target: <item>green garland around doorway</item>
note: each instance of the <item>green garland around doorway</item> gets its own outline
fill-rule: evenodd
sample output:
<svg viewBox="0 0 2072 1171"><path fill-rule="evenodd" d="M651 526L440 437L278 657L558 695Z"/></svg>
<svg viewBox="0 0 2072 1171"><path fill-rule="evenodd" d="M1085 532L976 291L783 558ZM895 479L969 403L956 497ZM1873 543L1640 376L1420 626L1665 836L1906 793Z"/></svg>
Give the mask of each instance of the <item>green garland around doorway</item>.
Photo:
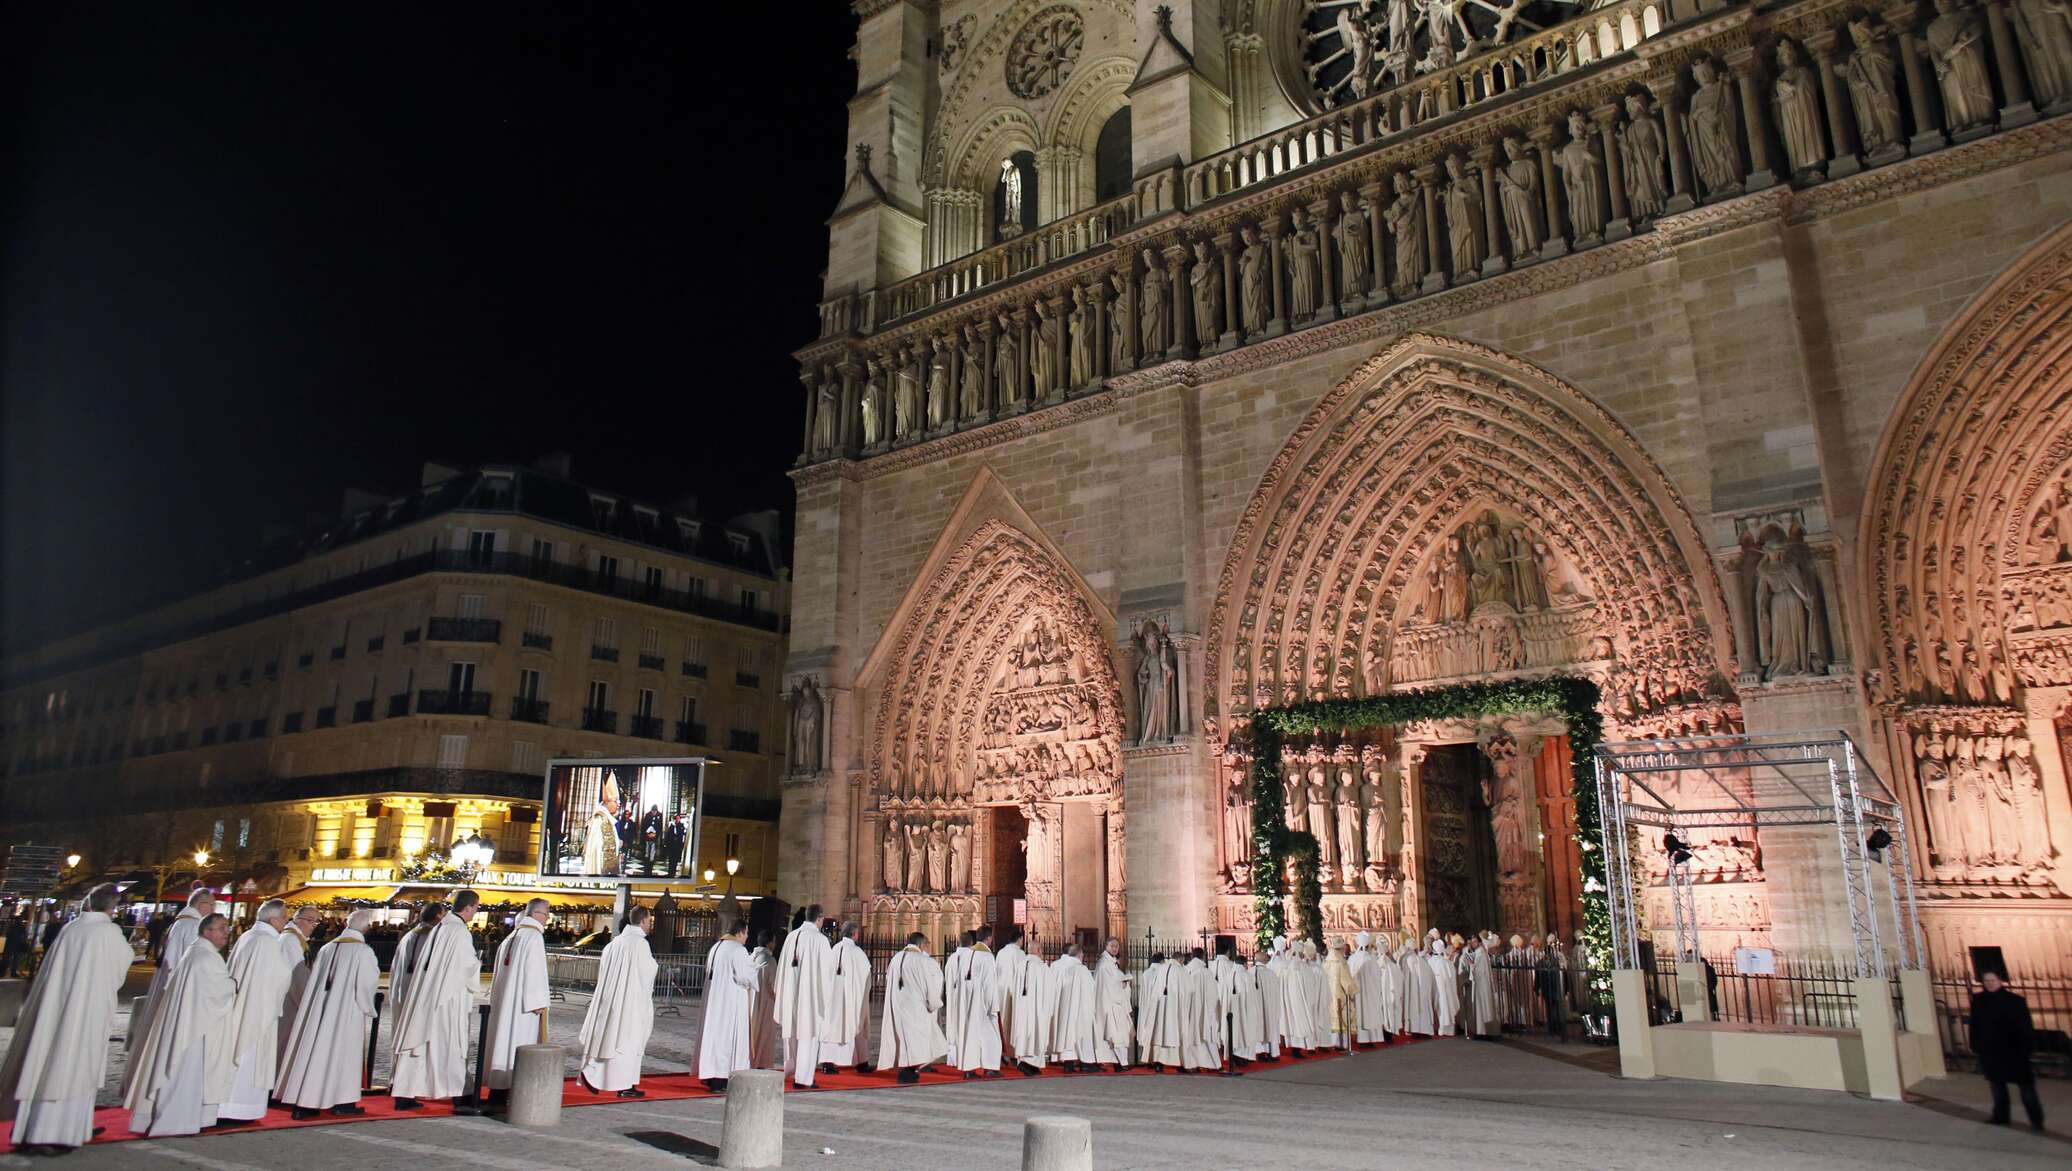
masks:
<svg viewBox="0 0 2072 1171"><path fill-rule="evenodd" d="M1602 733L1598 687L1587 679L1565 676L1522 681L1471 684L1387 694L1368 698L1319 700L1257 711L1251 717L1253 832L1252 882L1257 904L1257 925L1262 946L1285 931L1286 867L1292 861L1295 875L1295 909L1313 941L1322 944L1318 840L1311 833L1286 827L1280 747L1287 737L1347 732L1419 721L1525 714L1558 714L1566 723L1571 752L1576 838L1585 857L1582 937L1592 955L1605 955L1609 948L1609 905L1602 883L1590 877L1601 863L1602 832L1593 760Z"/></svg>

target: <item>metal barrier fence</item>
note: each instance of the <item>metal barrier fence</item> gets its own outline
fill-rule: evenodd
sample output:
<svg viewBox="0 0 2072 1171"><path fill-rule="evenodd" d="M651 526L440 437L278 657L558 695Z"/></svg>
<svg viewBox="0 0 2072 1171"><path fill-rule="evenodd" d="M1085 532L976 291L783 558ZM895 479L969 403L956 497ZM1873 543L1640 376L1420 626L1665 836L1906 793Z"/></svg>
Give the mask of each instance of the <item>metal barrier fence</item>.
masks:
<svg viewBox="0 0 2072 1171"><path fill-rule="evenodd" d="M1704 957L1709 1015L1713 1020L1768 1025L1793 1025L1818 1028L1855 1029L1859 1024L1853 966L1821 958L1777 957L1775 974L1740 973L1730 956ZM1684 1019L1674 960L1659 957L1648 981L1657 1024ZM1896 1021L1904 1027L1904 1010L1895 978L1890 983Z"/></svg>

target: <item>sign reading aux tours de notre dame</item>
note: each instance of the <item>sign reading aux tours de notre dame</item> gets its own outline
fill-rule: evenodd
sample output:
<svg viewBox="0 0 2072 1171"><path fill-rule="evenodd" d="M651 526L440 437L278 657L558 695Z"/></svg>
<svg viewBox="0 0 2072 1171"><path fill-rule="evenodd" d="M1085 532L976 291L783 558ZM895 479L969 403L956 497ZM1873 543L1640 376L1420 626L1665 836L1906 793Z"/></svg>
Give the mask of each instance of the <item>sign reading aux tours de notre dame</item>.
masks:
<svg viewBox="0 0 2072 1171"><path fill-rule="evenodd" d="M2072 422L2052 386L2072 307L2072 39L2042 5L2010 0L2006 39L1962 0L1865 13L1822 4L1220 0L1177 20L1121 0L916 6L861 0L850 161L833 214L819 334L797 350L805 401L789 687L797 705L780 888L894 929L947 934L1015 906L1051 945L1074 933L1248 931L1254 924L1250 713L1290 703L1562 675L1595 682L1607 740L1844 730L1902 797L1932 953L1952 964L1973 944L2052 947L2072 933L2066 740L2072 738ZM1282 744L1282 817L1318 841L1324 929L1572 934L1596 863L1577 848L1573 762L1559 713L1427 720ZM1689 835L1697 915L1707 948L1824 952L1845 912L1817 882L1818 843L1718 827ZM1666 916L1665 854L1650 840L1640 860Z"/></svg>

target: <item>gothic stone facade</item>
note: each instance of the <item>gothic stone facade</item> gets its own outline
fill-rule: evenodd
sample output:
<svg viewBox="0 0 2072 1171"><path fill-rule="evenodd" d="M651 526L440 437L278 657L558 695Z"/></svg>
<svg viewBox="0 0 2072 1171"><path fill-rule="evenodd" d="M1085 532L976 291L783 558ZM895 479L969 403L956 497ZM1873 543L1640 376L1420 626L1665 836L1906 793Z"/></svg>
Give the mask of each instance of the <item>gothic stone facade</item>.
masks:
<svg viewBox="0 0 2072 1171"><path fill-rule="evenodd" d="M2072 135L2055 41L2010 7L1682 6L1624 3L1514 38L1517 52L1378 54L1360 91L1305 89L1292 15L1275 4L933 4L862 2L854 163L833 227L822 337L799 352L806 392L789 686L811 703L784 796L781 895L932 932L1022 911L1044 938L1089 928L1180 935L1250 926L1244 713L1288 700L1564 672L1600 682L1610 737L1844 729L1904 797L1932 951L1953 959L1976 943L2061 964L2072 932L2072 708L2072 365ZM1289 820L1323 843L1326 928L1569 929L1581 876L1558 721L1435 724L1289 746ZM1695 842L1707 950L1745 941L1806 953L1847 941L1836 876L1813 839L1717 831ZM941 219L1020 147L1036 148L1044 228L974 252L983 234ZM1105 204L1041 186L1091 159L1088 130L1126 101L1133 111L1134 188ZM1081 39L1054 87L1027 98L1031 27L1064 11Z"/></svg>

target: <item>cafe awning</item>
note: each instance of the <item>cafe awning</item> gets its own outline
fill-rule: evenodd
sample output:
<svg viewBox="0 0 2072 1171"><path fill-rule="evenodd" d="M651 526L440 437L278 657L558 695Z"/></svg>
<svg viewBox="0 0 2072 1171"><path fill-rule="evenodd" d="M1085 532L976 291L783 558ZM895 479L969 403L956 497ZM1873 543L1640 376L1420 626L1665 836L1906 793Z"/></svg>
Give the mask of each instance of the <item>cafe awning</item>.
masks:
<svg viewBox="0 0 2072 1171"><path fill-rule="evenodd" d="M387 904L399 894L401 888L385 884L372 886L308 886L279 897L291 904L316 904L320 905L353 902L372 904Z"/></svg>

